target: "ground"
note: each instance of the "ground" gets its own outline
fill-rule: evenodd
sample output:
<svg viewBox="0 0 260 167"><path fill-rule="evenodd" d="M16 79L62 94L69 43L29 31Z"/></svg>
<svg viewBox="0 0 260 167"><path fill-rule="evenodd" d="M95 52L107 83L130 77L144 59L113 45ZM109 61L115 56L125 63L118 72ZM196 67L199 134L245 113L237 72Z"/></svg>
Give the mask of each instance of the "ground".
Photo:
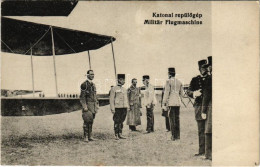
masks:
<svg viewBox="0 0 260 167"><path fill-rule="evenodd" d="M165 121L161 114L161 108L155 108L155 133L145 134L146 122L145 112L143 109L142 125L137 128L140 132L130 132L127 126L124 125L123 134L129 138L118 141L114 140L112 115L108 106L103 106L100 110L96 117L93 128L94 136L98 141L86 143L83 140L81 111L54 115L44 116L3 117L1 117L1 136L2 140L1 151L1 165L80 165L84 166L91 165L119 165L117 166L125 165L129 166L140 165L169 165L174 166L179 165L206 166L211 165L211 161L202 159L204 157L196 157L192 156L198 151L198 145L197 126L194 117L194 112L192 107L186 108L182 106L180 114L181 134L181 139L176 141L170 141L170 133L165 131Z"/></svg>

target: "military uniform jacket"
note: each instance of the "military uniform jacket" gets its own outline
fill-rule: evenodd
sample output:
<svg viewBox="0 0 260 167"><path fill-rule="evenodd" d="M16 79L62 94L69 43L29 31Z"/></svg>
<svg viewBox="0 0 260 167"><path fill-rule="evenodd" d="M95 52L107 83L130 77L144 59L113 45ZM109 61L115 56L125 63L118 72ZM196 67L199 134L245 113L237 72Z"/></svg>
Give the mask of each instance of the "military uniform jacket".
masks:
<svg viewBox="0 0 260 167"><path fill-rule="evenodd" d="M87 80L81 84L81 85L80 102L83 108L87 107L89 111L91 111L93 113L97 113L98 109L98 102L96 94L96 87L94 83Z"/></svg>
<svg viewBox="0 0 260 167"><path fill-rule="evenodd" d="M180 106L180 95L183 95L182 90L182 84L179 80L175 78L170 78L172 79L167 80L165 86L163 98L163 103L161 104L165 105L166 104L168 106Z"/></svg>
<svg viewBox="0 0 260 167"><path fill-rule="evenodd" d="M118 85L114 87L113 87L110 92L110 106L111 110L115 110L115 108L129 108L128 98L127 95L127 90L123 87Z"/></svg>
<svg viewBox="0 0 260 167"><path fill-rule="evenodd" d="M192 78L191 82L190 83L189 89L188 89L187 93L189 97L194 98L193 96L193 92L198 90L201 89L202 91L205 81L205 77L203 77L200 75L197 76ZM200 96L195 98L194 106L195 110L195 119L198 120L203 120L201 116L202 104L202 102L203 94Z"/></svg>
<svg viewBox="0 0 260 167"><path fill-rule="evenodd" d="M202 108L202 112L206 114L207 115L206 120L205 129L205 133L212 133L212 75L211 75L207 77L206 76L205 84L203 89L203 93Z"/></svg>
<svg viewBox="0 0 260 167"><path fill-rule="evenodd" d="M155 94L154 87L154 86L150 84L147 86L145 86L144 95L144 104L145 106L149 106L151 107L156 104Z"/></svg>

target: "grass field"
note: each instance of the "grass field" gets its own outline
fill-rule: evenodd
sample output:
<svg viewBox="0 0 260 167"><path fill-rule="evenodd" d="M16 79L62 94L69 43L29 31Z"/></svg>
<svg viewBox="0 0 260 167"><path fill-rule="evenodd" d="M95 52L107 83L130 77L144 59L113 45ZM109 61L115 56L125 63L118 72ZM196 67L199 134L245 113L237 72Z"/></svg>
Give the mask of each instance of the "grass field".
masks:
<svg viewBox="0 0 260 167"><path fill-rule="evenodd" d="M205 160L201 157L196 157L192 156L198 151L198 144L197 127L194 115L193 108L181 108L180 122L181 124L181 140L173 141L170 140L170 133L165 131L165 126L164 117L162 117L160 108L155 109L155 132L150 134L145 134L146 122L145 112L143 109L142 125L137 128L140 132L130 132L125 124L123 132L127 139L118 141L114 140L112 115L108 106L103 106L100 110L96 117L93 128L94 136L98 141L87 143L83 142L82 134L82 126L83 122L81 116L81 111L47 116L1 117L1 136L2 140L1 151L1 165L80 165L84 166L91 165L125 165L129 166L140 165L179 165L206 166L211 165L211 161Z"/></svg>

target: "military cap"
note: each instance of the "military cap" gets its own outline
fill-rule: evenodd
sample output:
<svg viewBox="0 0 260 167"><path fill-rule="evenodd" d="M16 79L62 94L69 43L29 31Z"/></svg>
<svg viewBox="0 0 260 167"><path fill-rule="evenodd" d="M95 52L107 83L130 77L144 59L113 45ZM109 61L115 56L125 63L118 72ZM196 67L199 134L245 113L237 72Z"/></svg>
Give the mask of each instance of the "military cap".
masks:
<svg viewBox="0 0 260 167"><path fill-rule="evenodd" d="M175 68L171 67L172 68L168 68L168 72L172 74L175 74Z"/></svg>
<svg viewBox="0 0 260 167"><path fill-rule="evenodd" d="M94 74L94 71L93 70L88 70L86 74L85 75L85 76L90 75L88 74L92 71Z"/></svg>
<svg viewBox="0 0 260 167"><path fill-rule="evenodd" d="M208 59L208 65L211 66L212 66L212 56L209 56Z"/></svg>
<svg viewBox="0 0 260 167"><path fill-rule="evenodd" d="M125 74L117 74L117 79L125 79Z"/></svg>
<svg viewBox="0 0 260 167"><path fill-rule="evenodd" d="M150 79L149 75L144 75L143 78L143 80L148 79Z"/></svg>
<svg viewBox="0 0 260 167"><path fill-rule="evenodd" d="M203 59L203 60L198 61L198 64L199 68L206 68L207 66L207 60Z"/></svg>

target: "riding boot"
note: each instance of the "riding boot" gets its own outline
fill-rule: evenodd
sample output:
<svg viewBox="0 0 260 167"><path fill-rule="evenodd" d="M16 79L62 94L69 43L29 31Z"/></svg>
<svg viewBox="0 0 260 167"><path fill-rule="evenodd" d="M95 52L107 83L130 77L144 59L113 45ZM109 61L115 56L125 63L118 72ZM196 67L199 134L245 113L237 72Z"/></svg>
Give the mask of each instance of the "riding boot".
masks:
<svg viewBox="0 0 260 167"><path fill-rule="evenodd" d="M118 137L119 129L119 124L115 122L114 123L114 130L115 136L115 140L119 140L119 135Z"/></svg>
<svg viewBox="0 0 260 167"><path fill-rule="evenodd" d="M89 129L88 140L90 141L94 141L97 140L93 138L92 133L92 124L89 124Z"/></svg>
<svg viewBox="0 0 260 167"><path fill-rule="evenodd" d="M123 136L122 133L119 133L118 136L120 139L125 139L127 138Z"/></svg>
<svg viewBox="0 0 260 167"><path fill-rule="evenodd" d="M118 135L119 139L125 139L127 138L122 135L123 123L120 123L119 125L119 129L118 133L119 131Z"/></svg>
<svg viewBox="0 0 260 167"><path fill-rule="evenodd" d="M88 134L88 128L87 124L84 123L83 127L84 139L85 142L88 142L88 136L89 132Z"/></svg>

